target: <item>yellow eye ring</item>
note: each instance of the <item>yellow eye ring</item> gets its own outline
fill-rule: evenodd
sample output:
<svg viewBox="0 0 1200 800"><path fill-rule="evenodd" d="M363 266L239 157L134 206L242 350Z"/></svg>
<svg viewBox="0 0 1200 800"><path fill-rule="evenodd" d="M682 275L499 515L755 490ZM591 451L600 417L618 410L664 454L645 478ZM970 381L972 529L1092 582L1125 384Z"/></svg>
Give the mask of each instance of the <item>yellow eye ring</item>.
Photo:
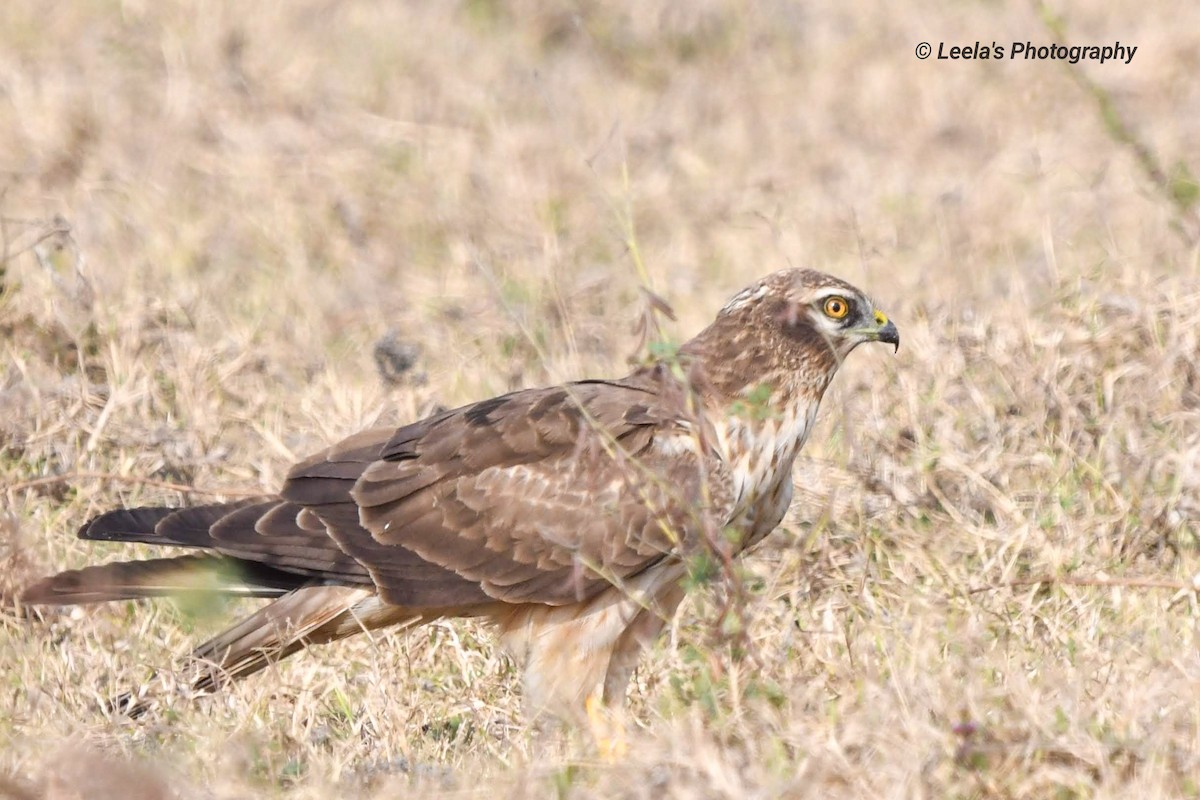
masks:
<svg viewBox="0 0 1200 800"><path fill-rule="evenodd" d="M824 312L828 317L838 320L845 318L849 312L849 303L845 298L838 296L833 296L826 299L823 308Z"/></svg>

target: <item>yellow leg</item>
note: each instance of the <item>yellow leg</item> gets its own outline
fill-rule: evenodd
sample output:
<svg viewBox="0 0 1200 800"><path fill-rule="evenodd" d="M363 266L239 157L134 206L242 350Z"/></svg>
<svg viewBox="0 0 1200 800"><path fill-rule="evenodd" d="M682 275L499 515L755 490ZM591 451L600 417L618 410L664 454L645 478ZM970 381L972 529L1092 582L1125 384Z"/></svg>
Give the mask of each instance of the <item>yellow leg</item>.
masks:
<svg viewBox="0 0 1200 800"><path fill-rule="evenodd" d="M598 695L592 692L586 699L585 708L591 734L602 759L611 763L624 757L628 749L624 724L620 714L614 714L606 708Z"/></svg>

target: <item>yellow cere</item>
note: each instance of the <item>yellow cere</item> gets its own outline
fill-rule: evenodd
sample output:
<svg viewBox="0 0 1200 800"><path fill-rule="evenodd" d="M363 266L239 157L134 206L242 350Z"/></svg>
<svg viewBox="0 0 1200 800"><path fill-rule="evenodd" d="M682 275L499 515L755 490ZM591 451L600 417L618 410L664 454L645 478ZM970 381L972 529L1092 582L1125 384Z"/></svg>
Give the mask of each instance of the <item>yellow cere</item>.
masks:
<svg viewBox="0 0 1200 800"><path fill-rule="evenodd" d="M874 313L874 318L877 323L882 326L888 323L888 316L881 311L876 310Z"/></svg>

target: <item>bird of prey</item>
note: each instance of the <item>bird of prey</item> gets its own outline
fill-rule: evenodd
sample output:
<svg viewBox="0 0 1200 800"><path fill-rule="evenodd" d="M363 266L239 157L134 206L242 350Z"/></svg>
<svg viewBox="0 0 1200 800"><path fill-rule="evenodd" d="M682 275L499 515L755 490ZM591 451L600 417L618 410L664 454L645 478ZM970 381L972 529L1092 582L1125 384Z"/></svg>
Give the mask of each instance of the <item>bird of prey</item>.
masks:
<svg viewBox="0 0 1200 800"><path fill-rule="evenodd" d="M209 691L303 649L375 629L452 617L480 617L493 623L505 648L523 667L524 700L533 711L569 717L598 699L620 705L642 649L657 636L681 600L688 556L714 531L738 553L759 541L780 523L793 495L792 466L813 425L823 395L846 356L863 342L900 343L897 329L861 290L816 270L786 270L769 275L734 296L711 324L671 355L617 380L588 380L497 396L396 428L375 428L358 433L294 465L277 496L185 508L145 507L109 511L82 525L79 538L191 548L198 553L85 567L45 578L23 591L25 604L73 604L202 592L272 599L270 603L192 651L188 663L203 665L193 687Z"/></svg>

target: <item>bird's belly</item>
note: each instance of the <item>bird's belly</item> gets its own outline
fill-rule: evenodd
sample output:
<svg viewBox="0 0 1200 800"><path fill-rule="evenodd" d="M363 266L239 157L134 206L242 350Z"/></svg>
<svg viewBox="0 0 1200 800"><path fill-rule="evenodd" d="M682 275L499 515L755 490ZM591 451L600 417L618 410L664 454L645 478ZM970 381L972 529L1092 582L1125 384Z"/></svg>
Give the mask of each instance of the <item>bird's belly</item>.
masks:
<svg viewBox="0 0 1200 800"><path fill-rule="evenodd" d="M493 616L504 648L513 658L524 664L525 701L533 713L547 712L566 718L579 709L588 695L597 691L604 678L614 652L627 628L646 611L668 618L674 610L674 603L660 608L659 599L677 585L685 570L681 561L668 561L651 568L622 584L606 589L584 603L555 606L536 604L519 605Z"/></svg>

